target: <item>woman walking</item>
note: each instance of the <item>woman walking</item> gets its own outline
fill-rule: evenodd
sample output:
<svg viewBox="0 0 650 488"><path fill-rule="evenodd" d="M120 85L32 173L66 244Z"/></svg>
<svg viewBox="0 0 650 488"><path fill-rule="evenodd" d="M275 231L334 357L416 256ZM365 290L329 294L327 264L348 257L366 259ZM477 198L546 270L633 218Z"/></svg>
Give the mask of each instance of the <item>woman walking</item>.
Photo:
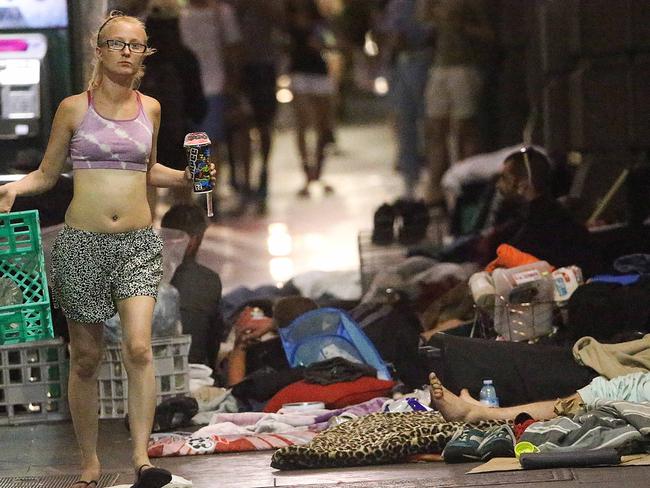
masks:
<svg viewBox="0 0 650 488"><path fill-rule="evenodd" d="M331 99L334 92L334 85L328 73L328 69L322 53L325 48L323 21L315 2L309 1L293 1L288 4L288 34L290 41L289 51L291 86L294 98L297 144L305 176L305 186L298 192L299 196L308 196L310 183L320 181L325 155L325 147L332 137ZM307 134L308 128L313 128L316 134L315 146L309 149ZM322 187L326 193L331 193L334 189L325 183Z"/></svg>
<svg viewBox="0 0 650 488"><path fill-rule="evenodd" d="M81 476L72 488L96 488L101 471L97 451L98 420L97 371L103 355L102 322L118 312L123 330L122 354L128 377L128 409L133 448L132 461L136 476L135 488L158 488L171 481L171 474L166 470L152 466L147 454L147 445L153 422L156 397L151 341L152 316L162 269L161 257L162 240L153 232L151 212L147 200L147 185L158 187L182 187L190 184L189 173L169 168L157 162L157 137L160 124L160 105L155 99L138 93L137 86L143 74L143 60L155 51L147 45L147 37L142 21L113 10L97 31L93 76L88 91L63 99L55 114L48 146L39 168L20 180L0 187L0 212L9 212L17 196L39 194L54 186L68 155L74 164L74 195L66 214L65 226L57 237L53 251L53 292L56 303L62 308L69 325L71 358L69 384L69 402L75 431L81 452Z"/></svg>

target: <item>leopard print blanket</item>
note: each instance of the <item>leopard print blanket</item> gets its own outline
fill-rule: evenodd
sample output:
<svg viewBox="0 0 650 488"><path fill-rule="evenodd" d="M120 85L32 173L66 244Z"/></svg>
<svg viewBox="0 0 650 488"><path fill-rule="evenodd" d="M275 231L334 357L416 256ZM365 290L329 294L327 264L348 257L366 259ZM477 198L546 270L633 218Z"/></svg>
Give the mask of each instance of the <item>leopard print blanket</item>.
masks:
<svg viewBox="0 0 650 488"><path fill-rule="evenodd" d="M441 453L446 444L459 429L464 429L467 424L460 422L447 422L437 413L408 412L410 413L374 413L333 427L317 435L312 441L305 445L284 447L276 451L272 458L271 467L284 470L311 468L342 467L385 464L400 462L413 455L428 453ZM479 429L484 430L504 423L495 421L484 421L474 425Z"/></svg>

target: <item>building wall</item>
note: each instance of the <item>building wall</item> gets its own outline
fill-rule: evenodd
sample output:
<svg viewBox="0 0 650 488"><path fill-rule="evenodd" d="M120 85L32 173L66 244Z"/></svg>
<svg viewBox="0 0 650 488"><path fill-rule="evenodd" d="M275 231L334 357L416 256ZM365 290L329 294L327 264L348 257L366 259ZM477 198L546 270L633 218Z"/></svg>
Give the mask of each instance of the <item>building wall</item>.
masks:
<svg viewBox="0 0 650 488"><path fill-rule="evenodd" d="M533 91L541 101L543 143L553 153L567 159L575 174L571 195L577 199L575 210L582 217L587 219L624 169L636 171L637 167L647 165L650 138L650 2L644 0L538 0L535 9L535 34L539 47L539 65L528 69L537 80ZM626 220L628 212L624 185L603 214L606 221Z"/></svg>

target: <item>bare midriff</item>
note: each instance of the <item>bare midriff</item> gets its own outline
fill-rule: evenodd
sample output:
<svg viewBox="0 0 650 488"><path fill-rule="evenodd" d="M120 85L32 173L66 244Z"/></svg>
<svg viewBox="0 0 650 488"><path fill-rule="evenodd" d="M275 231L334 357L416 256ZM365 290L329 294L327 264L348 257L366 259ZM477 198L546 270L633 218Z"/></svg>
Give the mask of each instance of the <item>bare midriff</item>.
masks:
<svg viewBox="0 0 650 488"><path fill-rule="evenodd" d="M150 226L152 222L150 209L147 198L146 172L110 169L82 169L74 171L74 196L66 212L65 222L68 226L93 232L106 233L114 233L125 232Z"/></svg>

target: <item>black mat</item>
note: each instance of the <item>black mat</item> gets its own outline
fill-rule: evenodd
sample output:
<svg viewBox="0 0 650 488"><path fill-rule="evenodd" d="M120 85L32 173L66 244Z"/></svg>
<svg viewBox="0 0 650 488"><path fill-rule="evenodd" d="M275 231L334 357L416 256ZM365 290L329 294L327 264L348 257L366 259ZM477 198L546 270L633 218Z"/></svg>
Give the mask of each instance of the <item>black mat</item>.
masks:
<svg viewBox="0 0 650 488"><path fill-rule="evenodd" d="M387 488L419 488L427 486L442 488L507 485L524 484L530 484L534 485L552 482L571 481L576 480L571 469L553 469L551 470L521 471L486 473L474 475L460 475L456 477L435 477L428 480L423 478L407 480L400 479L392 480L388 479L359 482L345 483L345 488L376 488L380 486ZM315 485L300 485L300 488L332 488L333 484L317 484Z"/></svg>

